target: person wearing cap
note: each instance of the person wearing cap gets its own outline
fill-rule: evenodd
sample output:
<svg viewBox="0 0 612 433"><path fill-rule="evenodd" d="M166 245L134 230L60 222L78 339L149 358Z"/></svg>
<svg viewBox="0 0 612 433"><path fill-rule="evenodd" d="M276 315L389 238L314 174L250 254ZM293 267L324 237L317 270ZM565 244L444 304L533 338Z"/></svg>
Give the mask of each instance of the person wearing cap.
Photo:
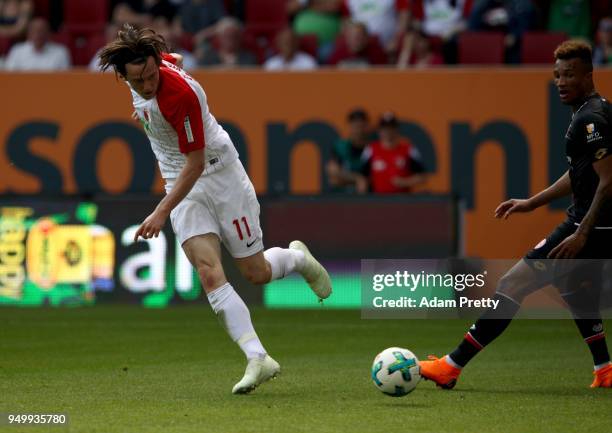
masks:
<svg viewBox="0 0 612 433"><path fill-rule="evenodd" d="M595 46L593 54L593 63L596 65L612 65L612 17L605 17L599 22L598 31L598 44Z"/></svg>
<svg viewBox="0 0 612 433"><path fill-rule="evenodd" d="M338 140L334 145L332 152L332 158L327 162L326 170L329 184L337 191L352 192L363 194L368 192L368 182L366 177L363 173L364 167L364 161L362 158L362 154L370 138L370 133L369 118L366 112L362 108L352 110L346 118L349 125L349 134L347 138Z"/></svg>
<svg viewBox="0 0 612 433"><path fill-rule="evenodd" d="M364 150L363 158L366 164L365 172L369 174L371 189L374 193L386 194L391 193L411 193L415 187L424 183L426 179L424 167L418 150L406 139L399 134L399 123L394 113L388 112L382 115L379 124L379 140L372 143Z"/></svg>

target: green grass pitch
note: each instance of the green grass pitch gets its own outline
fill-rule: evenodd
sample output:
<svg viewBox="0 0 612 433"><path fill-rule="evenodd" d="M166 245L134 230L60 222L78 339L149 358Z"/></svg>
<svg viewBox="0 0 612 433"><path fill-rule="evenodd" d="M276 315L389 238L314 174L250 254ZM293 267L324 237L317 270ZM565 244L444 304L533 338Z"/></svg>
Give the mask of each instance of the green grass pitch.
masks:
<svg viewBox="0 0 612 433"><path fill-rule="evenodd" d="M255 433L382 432L556 432L610 432L612 421L612 390L587 388L592 378L590 356L571 321L516 321L503 336L475 359L452 391L437 390L431 382L422 381L413 393L403 398L390 398L376 390L370 379L370 365L376 353L389 346L404 346L421 357L450 350L465 332L466 321L361 320L358 311L337 310L291 311L253 309L252 315L259 334L270 353L282 364L282 376L247 396L232 396L230 390L243 373L245 362L239 349L230 341L207 306L175 307L165 310L105 306L77 309L0 309L0 412L22 413L61 412L69 414L69 427L0 427L0 431L21 432L175 432Z"/></svg>

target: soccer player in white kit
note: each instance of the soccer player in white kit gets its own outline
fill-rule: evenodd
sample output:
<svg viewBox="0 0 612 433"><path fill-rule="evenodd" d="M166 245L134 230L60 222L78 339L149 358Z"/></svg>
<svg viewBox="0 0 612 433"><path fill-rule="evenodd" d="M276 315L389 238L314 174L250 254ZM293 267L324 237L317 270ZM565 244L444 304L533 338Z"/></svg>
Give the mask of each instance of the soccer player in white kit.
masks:
<svg viewBox="0 0 612 433"><path fill-rule="evenodd" d="M229 335L243 349L248 361L244 376L232 389L233 394L248 393L280 372L280 365L267 354L253 327L248 308L227 280L221 264L220 242L224 243L243 275L254 284L263 284L284 277L294 271L300 273L317 296L323 300L331 294L331 282L328 273L300 241L293 241L287 249L274 247L263 252L262 233L259 221L259 204L252 184L238 158L238 154L229 136L210 113L205 92L197 81L180 68L180 55L169 54L163 38L150 29L139 30L127 25L118 33L117 39L105 46L100 55L100 65L103 70L113 67L118 76L127 82L132 94L135 114L143 124L166 184L166 195L138 229L133 240L156 238L169 216L174 230L189 260L196 269L211 306Z"/></svg>

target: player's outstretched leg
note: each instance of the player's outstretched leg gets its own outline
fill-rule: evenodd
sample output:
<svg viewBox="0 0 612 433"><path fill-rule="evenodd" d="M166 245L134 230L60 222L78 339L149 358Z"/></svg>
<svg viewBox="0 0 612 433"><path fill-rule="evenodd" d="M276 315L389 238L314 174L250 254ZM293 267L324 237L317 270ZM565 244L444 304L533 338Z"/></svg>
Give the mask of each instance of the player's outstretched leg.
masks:
<svg viewBox="0 0 612 433"><path fill-rule="evenodd" d="M314 293L321 299L326 299L331 295L332 291L331 279L328 273L322 265L317 261L303 242L298 240L295 240L290 243L289 248L290 249L302 252L304 256L304 259L300 267L296 268L296 269L303 277Z"/></svg>
<svg viewBox="0 0 612 433"><path fill-rule="evenodd" d="M206 234L191 238L184 243L183 247L187 256L197 271L208 298L210 304L221 324L233 341L237 343L246 356L248 362L244 377L234 386L232 393L237 394L248 393L261 384L274 377L280 373L280 366L267 353L254 329L248 308L229 282L227 282L221 263L220 242L216 234Z"/></svg>
<svg viewBox="0 0 612 433"><path fill-rule="evenodd" d="M324 268L312 255L304 243L296 240L290 243L289 249L274 247L266 250L263 254L270 267L270 274L269 278L266 282L283 278L294 271L298 272L305 280L315 294L321 299L325 299L329 297L332 291L331 280L328 273Z"/></svg>
<svg viewBox="0 0 612 433"><path fill-rule="evenodd" d="M584 282L580 284L573 280L570 284L576 289L568 293L562 293L562 297L566 302L574 318L575 323L580 333L588 347L592 355L594 367L593 375L594 379L590 387L593 388L603 387L612 388L612 366L609 353L606 342L603 323L599 309L599 292L596 288L594 292L591 287L585 286Z"/></svg>
<svg viewBox="0 0 612 433"><path fill-rule="evenodd" d="M464 366L486 346L504 332L520 308L521 301L528 294L537 288L538 284L533 271L524 261L520 261L500 280L494 300L498 301L497 308L489 308L471 327L455 350L441 358L430 356L428 360L420 362L421 374L423 378L434 381L436 385L444 389L452 389L455 385Z"/></svg>

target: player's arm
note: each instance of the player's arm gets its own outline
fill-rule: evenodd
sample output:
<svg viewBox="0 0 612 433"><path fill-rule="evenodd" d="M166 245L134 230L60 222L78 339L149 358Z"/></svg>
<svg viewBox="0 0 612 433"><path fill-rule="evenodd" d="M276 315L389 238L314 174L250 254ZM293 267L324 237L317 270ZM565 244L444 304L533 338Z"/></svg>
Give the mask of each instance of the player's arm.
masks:
<svg viewBox="0 0 612 433"><path fill-rule="evenodd" d="M168 87L164 93L158 93L157 99L160 110L165 119L170 123L176 132L178 140L178 147L181 153L185 155L185 164L179 173L171 190L158 205L152 214L147 217L135 234L134 241L140 236L146 239L158 236L172 210L185 198L197 180L201 176L205 166L204 156L205 138L202 116L202 110L198 98L189 88L180 86L175 88ZM168 86L172 86L173 82L168 82Z"/></svg>
<svg viewBox="0 0 612 433"><path fill-rule="evenodd" d="M549 253L548 258L559 258L572 259L582 250L601 213L604 208L609 208L612 202L612 158L608 157L612 154L612 132L607 120L603 120L598 116L589 116L584 122L587 135L583 145L589 149L592 160L592 166L599 179L597 188L589 209L580 224L575 233L569 236Z"/></svg>
<svg viewBox="0 0 612 433"><path fill-rule="evenodd" d="M529 212L549 203L553 200L567 196L571 194L571 181L567 170L556 182L547 188L528 199L512 199L505 201L498 206L495 211L495 217L506 219L513 213L522 212Z"/></svg>
<svg viewBox="0 0 612 433"><path fill-rule="evenodd" d="M595 226L602 209L609 206L612 202L612 158L606 157L593 163L593 168L599 178L599 183L590 207L577 230L577 235L587 236Z"/></svg>
<svg viewBox="0 0 612 433"><path fill-rule="evenodd" d="M134 241L136 242L139 236L147 239L158 236L172 210L184 199L191 190L199 177L201 176L204 169L204 152L201 150L196 150L186 154L186 162L179 174L172 189L160 202L152 214L149 215L141 225L135 234Z"/></svg>
<svg viewBox="0 0 612 433"><path fill-rule="evenodd" d="M593 200L589 209L575 233L568 237L548 254L548 258L562 258L571 259L577 256L584 246L590 233L593 229L600 214L603 209L610 206L612 202L612 158L607 157L593 163L593 167L599 178L599 182Z"/></svg>

